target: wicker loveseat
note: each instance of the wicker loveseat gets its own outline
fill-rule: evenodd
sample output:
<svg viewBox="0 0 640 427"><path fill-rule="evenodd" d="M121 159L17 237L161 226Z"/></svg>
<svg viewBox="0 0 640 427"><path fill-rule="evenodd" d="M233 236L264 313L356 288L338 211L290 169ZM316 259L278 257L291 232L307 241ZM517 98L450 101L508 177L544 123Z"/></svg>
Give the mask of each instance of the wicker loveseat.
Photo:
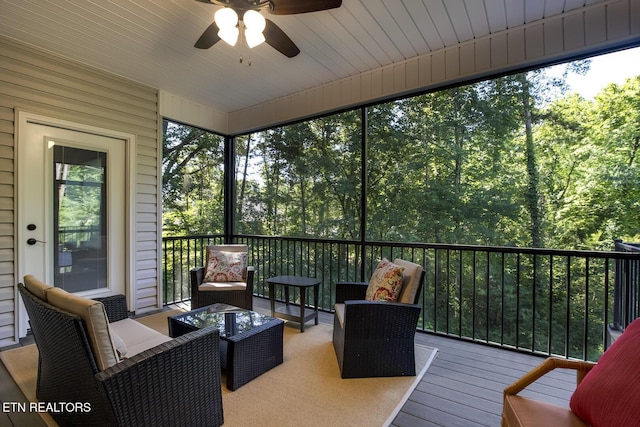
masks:
<svg viewBox="0 0 640 427"><path fill-rule="evenodd" d="M172 340L149 328L133 326L139 323L127 317L126 299L122 295L93 300L68 294L61 289L50 287L31 276L25 276L25 284L18 284L18 288L24 302L39 355L36 395L40 402L53 403L66 402L65 410L50 412L59 426L218 426L223 424L220 373L219 340L218 331L213 329L196 331ZM121 342L110 329L112 325L116 329L119 324L129 339L137 337L139 342ZM68 402L77 409L71 411ZM119 352L125 350L127 354L121 356Z"/></svg>

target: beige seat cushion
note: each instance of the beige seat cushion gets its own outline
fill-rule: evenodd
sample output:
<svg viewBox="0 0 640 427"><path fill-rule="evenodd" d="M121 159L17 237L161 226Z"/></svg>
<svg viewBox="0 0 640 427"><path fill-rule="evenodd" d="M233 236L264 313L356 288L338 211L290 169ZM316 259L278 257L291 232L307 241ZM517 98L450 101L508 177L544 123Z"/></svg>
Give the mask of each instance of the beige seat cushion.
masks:
<svg viewBox="0 0 640 427"><path fill-rule="evenodd" d="M413 304L418 288L420 284L420 280L423 269L421 265L400 259L395 259L393 263L404 268L403 275L403 285L397 302Z"/></svg>
<svg viewBox="0 0 640 427"><path fill-rule="evenodd" d="M121 360L127 357L128 350L126 344L118 334L109 326L110 331L110 335L119 360Z"/></svg>
<svg viewBox="0 0 640 427"><path fill-rule="evenodd" d="M335 305L334 303L335 314L342 328L344 328L345 307L345 303L336 303Z"/></svg>
<svg viewBox="0 0 640 427"><path fill-rule="evenodd" d="M107 315L104 306L101 302L93 300L69 293L59 288L50 288L46 293L47 301L52 305L68 312L79 316L82 320L99 369L103 370L118 363L118 360L109 331Z"/></svg>
<svg viewBox="0 0 640 427"><path fill-rule="evenodd" d="M118 337L123 341L120 345L124 345L124 355L128 358L143 351L150 349L160 344L170 341L171 338L132 319L127 318L111 323L109 327L112 334ZM123 352L122 348L119 352Z"/></svg>
<svg viewBox="0 0 640 427"><path fill-rule="evenodd" d="M33 275L25 275L24 278L24 284L27 290L32 294L37 297L44 301L47 301L46 292L53 287L39 280Z"/></svg>
<svg viewBox="0 0 640 427"><path fill-rule="evenodd" d="M231 291L235 290L242 291L246 290L247 283L243 282L204 282L198 286L199 291Z"/></svg>

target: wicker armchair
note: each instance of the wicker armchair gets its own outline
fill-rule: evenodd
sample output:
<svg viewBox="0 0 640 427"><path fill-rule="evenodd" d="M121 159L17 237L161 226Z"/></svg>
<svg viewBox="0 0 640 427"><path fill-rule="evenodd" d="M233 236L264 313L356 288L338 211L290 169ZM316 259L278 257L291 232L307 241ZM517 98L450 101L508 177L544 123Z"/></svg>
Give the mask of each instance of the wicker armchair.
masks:
<svg viewBox="0 0 640 427"><path fill-rule="evenodd" d="M190 273L191 275L191 305L192 309L198 308L218 303L222 303L250 310L253 310L253 291L254 267L248 266L244 272L242 282L204 282L206 271L206 264L205 266L193 268ZM208 255L211 250L248 253L248 246L239 244L229 244L225 245L215 245L207 246L206 251Z"/></svg>
<svg viewBox="0 0 640 427"><path fill-rule="evenodd" d="M404 286L398 302L386 302L365 300L368 282L336 282L336 299L333 334L333 343L342 378L380 377L387 376L415 376L415 353L414 340L421 307L417 304L424 279L424 271L420 265L397 259L393 263L405 267Z"/></svg>
<svg viewBox="0 0 640 427"><path fill-rule="evenodd" d="M218 426L223 424L220 373L219 340L218 331L213 329L197 331L172 340L135 355L101 371L98 368L81 318L53 306L35 296L21 284L17 285L29 316L31 328L39 353L36 395L41 402L65 402L82 405L81 410L52 412L53 417L60 426L158 426L162 425L183 426ZM110 323L127 317L126 299L121 295L102 299Z"/></svg>

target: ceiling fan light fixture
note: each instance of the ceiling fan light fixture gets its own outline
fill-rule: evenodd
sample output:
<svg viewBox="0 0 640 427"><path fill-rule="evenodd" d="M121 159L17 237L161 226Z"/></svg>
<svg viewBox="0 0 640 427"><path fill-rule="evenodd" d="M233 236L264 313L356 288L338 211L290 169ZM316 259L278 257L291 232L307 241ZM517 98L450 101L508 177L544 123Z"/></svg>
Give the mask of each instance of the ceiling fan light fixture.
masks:
<svg viewBox="0 0 640 427"><path fill-rule="evenodd" d="M246 43L251 48L264 42L287 57L292 58L299 54L300 50L281 28L272 21L262 15L268 7L268 13L276 15L292 15L323 11L341 7L343 0L197 0L217 7L215 14L215 21L208 26L193 46L199 49L208 49L222 39L228 44L235 45L239 39L244 46L243 35ZM244 30L244 34L239 33Z"/></svg>
<svg viewBox="0 0 640 427"><path fill-rule="evenodd" d="M247 29L253 31L260 33L264 30L266 25L266 21L264 17L258 12L254 10L249 10L244 13L243 21Z"/></svg>
<svg viewBox="0 0 640 427"><path fill-rule="evenodd" d="M245 37L248 47L252 48L264 42L265 38L262 32L264 31L266 24L265 18L258 12L254 10L247 10L243 16L243 22L246 29L245 32Z"/></svg>
<svg viewBox="0 0 640 427"><path fill-rule="evenodd" d="M247 44L249 48L252 48L257 46L265 41L265 38L262 32L257 31L247 28L245 31L245 37Z"/></svg>
<svg viewBox="0 0 640 427"><path fill-rule="evenodd" d="M225 28L221 28L218 33L218 37L230 45L234 47L237 42L239 34L239 31L237 27L229 27Z"/></svg>
<svg viewBox="0 0 640 427"><path fill-rule="evenodd" d="M233 9L225 7L220 9L215 13L214 18L216 24L220 30L228 28L236 27L238 20L238 15Z"/></svg>

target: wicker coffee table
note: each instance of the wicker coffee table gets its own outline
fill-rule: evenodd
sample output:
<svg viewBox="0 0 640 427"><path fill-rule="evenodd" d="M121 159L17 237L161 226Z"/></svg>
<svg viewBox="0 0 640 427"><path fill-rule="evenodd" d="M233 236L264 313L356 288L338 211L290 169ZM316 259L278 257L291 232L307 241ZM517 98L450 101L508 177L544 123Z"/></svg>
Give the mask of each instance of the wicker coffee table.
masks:
<svg viewBox="0 0 640 427"><path fill-rule="evenodd" d="M284 321L249 310L223 304L215 304L169 317L169 335L173 338L195 330L210 327L216 327L220 333L220 347L221 367L226 373L226 385L228 390L235 390L262 374L283 362L283 333Z"/></svg>

